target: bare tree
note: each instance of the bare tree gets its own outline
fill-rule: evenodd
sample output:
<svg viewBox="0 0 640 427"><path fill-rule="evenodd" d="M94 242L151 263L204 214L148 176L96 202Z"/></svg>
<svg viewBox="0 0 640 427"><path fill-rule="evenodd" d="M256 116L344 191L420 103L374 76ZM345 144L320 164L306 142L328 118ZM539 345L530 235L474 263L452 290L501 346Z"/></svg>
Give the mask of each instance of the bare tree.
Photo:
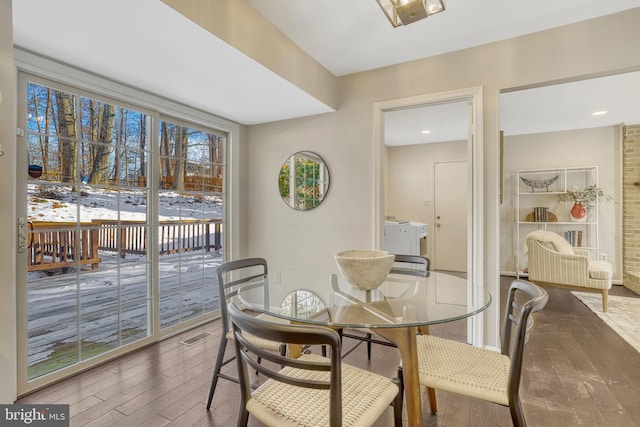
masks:
<svg viewBox="0 0 640 427"><path fill-rule="evenodd" d="M167 177L171 176L170 151L169 142L170 144L170 139L168 125L165 121L161 121L160 152L160 171L162 177Z"/></svg>
<svg viewBox="0 0 640 427"><path fill-rule="evenodd" d="M47 163L45 160L48 158L44 155L48 150L45 144L45 136L43 136L43 132L41 124L40 115L40 104L37 91L36 90L36 85L31 85L32 91L33 107L38 134L38 141L41 155L42 153L43 171L46 177L47 167ZM48 105L46 105L44 109L48 109Z"/></svg>
<svg viewBox="0 0 640 427"><path fill-rule="evenodd" d="M47 96L45 112L45 132L44 139L42 147L43 167L43 171L46 177L49 170L49 128L52 122L53 122L57 129L56 121L51 119L53 115L53 110L51 90L47 88L46 91Z"/></svg>
<svg viewBox="0 0 640 427"><path fill-rule="evenodd" d="M66 92L56 91L55 95L57 107L59 129L58 133L59 137L61 176L61 182L74 182L77 172L77 140L76 121L75 98Z"/></svg>
<svg viewBox="0 0 640 427"><path fill-rule="evenodd" d="M184 178L186 163L188 136L188 128L180 126L176 126L177 130L175 140L175 156L174 185L174 189L184 189Z"/></svg>
<svg viewBox="0 0 640 427"><path fill-rule="evenodd" d="M116 113L116 107L107 104L103 104L98 131L97 143L93 149L93 153L91 173L89 179L89 183L96 184L104 184L109 182L109 161L114 133Z"/></svg>
<svg viewBox="0 0 640 427"><path fill-rule="evenodd" d="M139 147L140 151L140 155L139 176L146 176L146 158L145 154L146 142L146 115L140 114L140 133L139 131L140 138Z"/></svg>
<svg viewBox="0 0 640 427"><path fill-rule="evenodd" d="M122 159L124 162L124 170L126 175L127 169L126 160L127 159L123 157L126 156L126 148L124 144L125 140L123 133L124 121L124 108L118 108L119 113L117 116L117 126L118 130L116 133L115 141L116 151L114 158L114 167L112 172L112 176L114 179L123 178L120 174L123 169L121 162Z"/></svg>

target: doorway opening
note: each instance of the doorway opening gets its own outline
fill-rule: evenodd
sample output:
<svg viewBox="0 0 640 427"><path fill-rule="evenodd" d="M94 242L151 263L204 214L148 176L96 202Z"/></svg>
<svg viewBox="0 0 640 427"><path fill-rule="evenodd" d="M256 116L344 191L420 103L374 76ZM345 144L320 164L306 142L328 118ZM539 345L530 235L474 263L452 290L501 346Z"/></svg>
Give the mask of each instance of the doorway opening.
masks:
<svg viewBox="0 0 640 427"><path fill-rule="evenodd" d="M374 104L374 139L377 145L375 158L374 177L374 247L384 247L384 227L386 200L391 198L388 186L388 148L385 144L385 127L387 114L419 107L424 107L464 102L467 106L466 124L467 136L464 142L463 159L467 161L467 199L466 220L467 227L466 262L467 280L470 286L482 283L483 273L482 223L483 203L482 190L483 186L482 135L482 87L471 88L382 102ZM481 345L483 341L483 320L480 315L469 320L468 340L475 345ZM429 199L421 198L422 204L429 203ZM478 297L470 293L472 299Z"/></svg>

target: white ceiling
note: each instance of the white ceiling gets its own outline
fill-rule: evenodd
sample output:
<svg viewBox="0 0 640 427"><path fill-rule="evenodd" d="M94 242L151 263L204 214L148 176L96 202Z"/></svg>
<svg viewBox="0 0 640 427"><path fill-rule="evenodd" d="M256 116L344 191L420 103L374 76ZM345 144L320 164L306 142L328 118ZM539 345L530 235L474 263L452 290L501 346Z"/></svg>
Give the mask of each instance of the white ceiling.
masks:
<svg viewBox="0 0 640 427"><path fill-rule="evenodd" d="M628 73L500 94L500 127L507 136L592 128L625 124L640 124L640 108L637 101L640 97L640 72ZM385 114L385 144L391 146L408 145L437 142L459 141L467 138L467 121L466 104L458 102L390 112ZM592 115L598 111L607 111L604 115ZM430 130L429 134L422 134L423 130Z"/></svg>
<svg viewBox="0 0 640 427"><path fill-rule="evenodd" d="M548 0L526 1L502 0L446 0L446 11L405 27L393 28L375 0L248 0L248 2L292 40L335 75L339 76L468 48L606 15L640 6L640 0Z"/></svg>
<svg viewBox="0 0 640 427"><path fill-rule="evenodd" d="M329 112L330 108L215 37L158 0L110 0L107 7L104 2L80 0L13 0L14 43L18 46L132 86L243 124L255 124ZM640 0L576 0L524 2L509 0L448 0L446 11L406 27L392 28L375 0L246 0L320 63L337 76L444 53L584 20L640 6ZM503 108L512 109L531 119L531 112L522 111L523 103L514 93L504 98ZM553 101L541 108L538 102L535 109L547 111L567 96L555 93L548 90L534 98ZM503 110L502 124L517 133L519 128L542 120L530 120L520 125ZM560 114L548 113L554 119ZM583 99L577 105L586 105Z"/></svg>
<svg viewBox="0 0 640 427"><path fill-rule="evenodd" d="M506 135L511 135L579 129L626 124L640 124L640 109L637 104L640 97L640 72L629 73L525 90L503 93L500 98L501 126ZM606 111L606 114L593 116L593 112Z"/></svg>
<svg viewBox="0 0 640 427"><path fill-rule="evenodd" d="M384 141L387 146L397 146L466 140L468 132L467 117L467 102L455 102L386 112L384 124Z"/></svg>
<svg viewBox="0 0 640 427"><path fill-rule="evenodd" d="M110 0L106 3L102 1L74 0L13 0L14 45L131 86L242 124L254 124L329 112L330 108L211 34L159 0Z"/></svg>

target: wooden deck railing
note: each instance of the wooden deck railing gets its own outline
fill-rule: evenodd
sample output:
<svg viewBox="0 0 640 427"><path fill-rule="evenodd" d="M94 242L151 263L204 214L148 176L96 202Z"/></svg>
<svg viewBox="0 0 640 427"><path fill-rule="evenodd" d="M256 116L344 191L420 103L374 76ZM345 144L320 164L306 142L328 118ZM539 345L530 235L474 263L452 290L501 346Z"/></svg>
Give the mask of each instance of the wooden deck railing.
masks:
<svg viewBox="0 0 640 427"><path fill-rule="evenodd" d="M33 221L29 222L29 256L28 271L51 270L77 266L77 260L82 265L90 265L92 270L98 269L101 260L98 256L98 251L119 252L119 256L123 258L128 254L146 255L148 248L148 225L143 221L92 220L92 223L82 223L68 222L55 222ZM161 221L159 228L159 255L164 255L201 250L208 251L221 249L221 219L202 220Z"/></svg>
<svg viewBox="0 0 640 427"><path fill-rule="evenodd" d="M72 267L76 266L78 261L82 265L90 265L92 270L97 269L101 260L98 256L98 229L92 229L78 228L78 224L74 222L58 222L30 221L29 226L29 256L28 271L50 270L59 268ZM80 228L91 224L80 223Z"/></svg>
<svg viewBox="0 0 640 427"><path fill-rule="evenodd" d="M207 177L197 176L187 176L189 175L183 177L183 190L189 190L211 192L222 192L222 176ZM174 182L175 180L173 176L162 176L160 179L160 188L165 189L170 189L174 188ZM145 187L147 181L145 176L139 176L136 181L135 185L139 187Z"/></svg>
<svg viewBox="0 0 640 427"><path fill-rule="evenodd" d="M159 225L159 255L174 254L180 252L188 252L200 250L210 251L212 249L217 250L221 249L221 219L201 220L161 221ZM148 249L148 225L143 221L120 221L120 228L115 227L118 221L112 220L93 220L92 223L99 226L98 243L98 249L106 251L119 252L119 256L124 258L127 253L145 255Z"/></svg>

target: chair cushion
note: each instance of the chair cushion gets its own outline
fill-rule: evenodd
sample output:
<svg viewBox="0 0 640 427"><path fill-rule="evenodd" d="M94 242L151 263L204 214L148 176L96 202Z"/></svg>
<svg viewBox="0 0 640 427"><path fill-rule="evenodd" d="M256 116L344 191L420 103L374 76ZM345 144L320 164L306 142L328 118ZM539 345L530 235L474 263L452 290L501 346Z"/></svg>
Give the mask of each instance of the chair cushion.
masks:
<svg viewBox="0 0 640 427"><path fill-rule="evenodd" d="M269 426L329 426L329 391L297 387L269 379L258 388L247 403L247 410L255 417ZM369 426L376 422L400 390L389 378L342 363L342 396L343 426ZM293 368L284 368L282 372L310 380L328 380L329 373L325 372L301 370ZM327 362L328 359L313 354L301 355L301 359Z"/></svg>
<svg viewBox="0 0 640 427"><path fill-rule="evenodd" d="M418 344L419 374L421 384L433 388L469 396L504 405L509 405L507 389L510 359L500 353L476 347L463 343L427 335L417 336Z"/></svg>
<svg viewBox="0 0 640 427"><path fill-rule="evenodd" d="M251 334L245 333L244 335L248 341L257 346L263 349L271 350L276 352L280 351L280 347L281 343L276 342L257 337ZM261 314L256 317L272 322L281 323L289 323L289 321L278 317ZM225 335L227 340L234 340L233 330L230 329Z"/></svg>
<svg viewBox="0 0 640 427"><path fill-rule="evenodd" d="M532 232L527 235L526 239L531 239L536 240L542 243L543 245L560 253L569 255L573 255L574 251L570 243L560 235L556 233L544 230L537 230Z"/></svg>
<svg viewBox="0 0 640 427"><path fill-rule="evenodd" d="M606 280L610 280L612 277L612 266L609 262L605 261L589 261L589 277L593 279Z"/></svg>

